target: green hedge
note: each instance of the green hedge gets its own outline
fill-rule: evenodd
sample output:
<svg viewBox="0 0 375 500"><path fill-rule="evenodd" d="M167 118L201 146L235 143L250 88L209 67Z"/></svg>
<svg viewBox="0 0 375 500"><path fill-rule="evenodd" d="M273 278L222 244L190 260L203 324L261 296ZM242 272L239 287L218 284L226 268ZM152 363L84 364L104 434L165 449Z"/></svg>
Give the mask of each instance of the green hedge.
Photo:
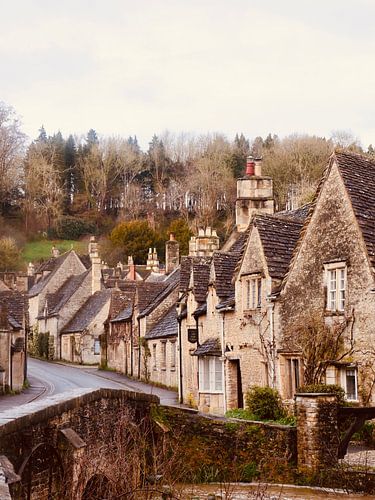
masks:
<svg viewBox="0 0 375 500"><path fill-rule="evenodd" d="M332 393L336 395L338 400L338 404L346 404L345 393L344 389L340 386L336 384L309 384L311 385L306 385L298 388L297 393Z"/></svg>

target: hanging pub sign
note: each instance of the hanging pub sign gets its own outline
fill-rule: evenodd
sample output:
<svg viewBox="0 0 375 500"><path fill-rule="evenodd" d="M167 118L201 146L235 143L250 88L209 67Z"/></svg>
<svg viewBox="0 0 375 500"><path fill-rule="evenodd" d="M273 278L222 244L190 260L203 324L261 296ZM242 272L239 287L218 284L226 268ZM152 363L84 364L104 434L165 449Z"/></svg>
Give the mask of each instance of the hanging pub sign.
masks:
<svg viewBox="0 0 375 500"><path fill-rule="evenodd" d="M188 341L191 343L197 343L198 339L198 330L193 328L188 328Z"/></svg>

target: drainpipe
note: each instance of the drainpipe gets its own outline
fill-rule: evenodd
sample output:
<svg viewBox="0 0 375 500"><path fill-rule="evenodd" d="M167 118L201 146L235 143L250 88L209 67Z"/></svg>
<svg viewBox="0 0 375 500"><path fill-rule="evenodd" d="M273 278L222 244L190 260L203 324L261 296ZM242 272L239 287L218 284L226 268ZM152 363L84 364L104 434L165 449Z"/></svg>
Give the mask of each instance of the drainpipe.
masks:
<svg viewBox="0 0 375 500"><path fill-rule="evenodd" d="M133 376L133 363L134 365L133 349L134 345L133 340L133 320L131 320L130 339L130 374L132 378Z"/></svg>
<svg viewBox="0 0 375 500"><path fill-rule="evenodd" d="M141 357L141 343L140 338L141 340L140 323L140 319L138 316L137 320L138 324L138 377L136 378L140 379Z"/></svg>
<svg viewBox="0 0 375 500"><path fill-rule="evenodd" d="M223 311L222 316L221 340L222 350L222 356L223 360L222 365L223 389L223 396L224 416L227 410L227 399L226 378L226 369L225 348L225 311Z"/></svg>
<svg viewBox="0 0 375 500"><path fill-rule="evenodd" d="M268 303L269 323L270 327L271 349L271 382L272 388L276 389L276 345L274 325L274 303L277 297L273 295L269 295L267 298Z"/></svg>
<svg viewBox="0 0 375 500"><path fill-rule="evenodd" d="M183 403L183 379L182 358L182 341L181 326L182 320L178 317L177 316L178 326L178 337L179 359L179 364L178 368L179 376L179 382L178 386L179 390L179 403Z"/></svg>

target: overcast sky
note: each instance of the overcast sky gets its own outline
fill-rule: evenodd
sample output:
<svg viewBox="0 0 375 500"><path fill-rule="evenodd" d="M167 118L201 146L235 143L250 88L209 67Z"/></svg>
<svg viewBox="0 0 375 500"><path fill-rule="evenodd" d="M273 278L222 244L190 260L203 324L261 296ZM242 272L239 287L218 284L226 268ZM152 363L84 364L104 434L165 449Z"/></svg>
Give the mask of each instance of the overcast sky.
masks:
<svg viewBox="0 0 375 500"><path fill-rule="evenodd" d="M232 138L237 131L251 138L271 132L282 136L296 132L329 136L333 130L351 130L365 146L375 142L375 0L63 0L3 0L1 7L0 36L0 99L13 106L22 117L25 132L34 139L43 123L49 135L59 130L66 136L70 133L85 133L91 128L104 135L137 135L142 146L146 147L152 135L163 131L222 132Z"/></svg>

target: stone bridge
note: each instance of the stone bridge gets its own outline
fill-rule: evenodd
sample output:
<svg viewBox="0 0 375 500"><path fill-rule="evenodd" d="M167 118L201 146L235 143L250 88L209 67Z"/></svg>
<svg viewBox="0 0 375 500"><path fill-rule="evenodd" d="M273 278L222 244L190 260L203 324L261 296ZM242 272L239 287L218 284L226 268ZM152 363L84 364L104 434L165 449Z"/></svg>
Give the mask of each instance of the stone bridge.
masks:
<svg viewBox="0 0 375 500"><path fill-rule="evenodd" d="M148 448L151 441L150 424L151 406L160 402L156 396L122 390L106 389L79 389L15 408L0 415L0 499L85 499L108 498L108 482L118 483L121 475L129 485L138 481L137 475L144 473L146 466ZM129 468L129 460L134 462Z"/></svg>
<svg viewBox="0 0 375 500"><path fill-rule="evenodd" d="M300 394L296 396L297 427L252 422L204 416L193 410L160 406L156 396L122 390L106 389L79 389L25 405L0 414L0 499L24 500L96 500L110 498L139 499L148 491L161 489L157 482L161 476L163 484L171 484L176 481L189 483L199 481L250 481L257 477L278 482L291 481L297 471L316 471L332 469L337 465L353 432L368 418L373 416L374 409L343 409L338 406L335 395L325 394ZM352 424L342 438L339 431L340 416L351 419ZM371 477L367 491L375 491L375 478ZM325 485L336 485L329 479ZM357 488L363 488L363 479Z"/></svg>

